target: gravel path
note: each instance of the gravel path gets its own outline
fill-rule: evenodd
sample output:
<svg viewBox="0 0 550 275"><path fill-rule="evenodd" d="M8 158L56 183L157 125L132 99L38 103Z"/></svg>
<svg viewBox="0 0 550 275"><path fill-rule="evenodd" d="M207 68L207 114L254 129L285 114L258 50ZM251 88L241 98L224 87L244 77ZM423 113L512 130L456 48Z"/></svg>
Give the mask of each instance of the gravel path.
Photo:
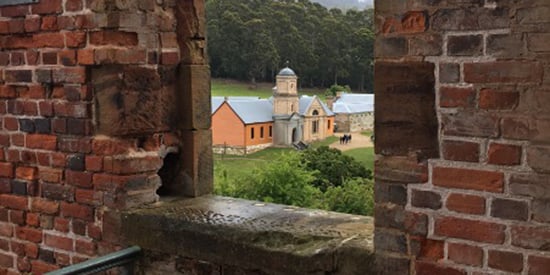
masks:
<svg viewBox="0 0 550 275"><path fill-rule="evenodd" d="M356 133L351 133L352 137L352 141L347 144L342 144L341 145L339 141L337 141L329 146L329 147L338 149L342 151L344 151L359 148L372 147L374 146L370 138L358 132ZM340 137L344 135L343 133L338 133L334 136Z"/></svg>

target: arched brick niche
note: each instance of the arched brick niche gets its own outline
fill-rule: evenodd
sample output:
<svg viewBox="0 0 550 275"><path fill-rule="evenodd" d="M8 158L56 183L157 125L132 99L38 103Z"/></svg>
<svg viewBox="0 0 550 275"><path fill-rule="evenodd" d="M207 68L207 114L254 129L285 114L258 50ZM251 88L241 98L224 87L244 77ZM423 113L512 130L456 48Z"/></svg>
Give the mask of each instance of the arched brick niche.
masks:
<svg viewBox="0 0 550 275"><path fill-rule="evenodd" d="M550 3L544 0L522 1L424 1L420 0L398 1L378 0L376 6L375 92L377 97L375 110L376 154L375 174L376 178L375 245L378 265L382 274L491 274L498 273L547 274L550 270L550 255L546 250L550 231L550 168L548 122L550 115L546 104L550 89L550 48L547 43L550 36Z"/></svg>

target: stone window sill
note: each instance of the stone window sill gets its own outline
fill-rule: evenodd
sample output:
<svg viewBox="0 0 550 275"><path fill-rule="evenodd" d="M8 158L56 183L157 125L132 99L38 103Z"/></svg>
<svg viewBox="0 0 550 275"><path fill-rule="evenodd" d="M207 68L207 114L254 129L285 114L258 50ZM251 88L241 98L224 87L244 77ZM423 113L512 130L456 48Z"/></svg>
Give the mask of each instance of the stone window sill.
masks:
<svg viewBox="0 0 550 275"><path fill-rule="evenodd" d="M167 199L155 204L122 213L122 230L125 241L129 244L141 246L145 251L157 252L191 258L223 265L231 265L272 274L368 274L374 270L373 237L373 221L372 217L358 216L315 210L214 196L206 196L192 199Z"/></svg>

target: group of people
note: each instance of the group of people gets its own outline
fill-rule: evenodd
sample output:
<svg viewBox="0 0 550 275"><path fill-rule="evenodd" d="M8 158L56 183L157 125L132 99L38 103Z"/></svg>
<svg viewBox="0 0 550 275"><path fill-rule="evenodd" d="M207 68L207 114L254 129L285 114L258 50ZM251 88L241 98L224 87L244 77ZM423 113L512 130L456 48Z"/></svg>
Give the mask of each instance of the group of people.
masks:
<svg viewBox="0 0 550 275"><path fill-rule="evenodd" d="M350 143L352 139L352 135L350 134L344 134L344 135L340 137L340 144L346 144Z"/></svg>

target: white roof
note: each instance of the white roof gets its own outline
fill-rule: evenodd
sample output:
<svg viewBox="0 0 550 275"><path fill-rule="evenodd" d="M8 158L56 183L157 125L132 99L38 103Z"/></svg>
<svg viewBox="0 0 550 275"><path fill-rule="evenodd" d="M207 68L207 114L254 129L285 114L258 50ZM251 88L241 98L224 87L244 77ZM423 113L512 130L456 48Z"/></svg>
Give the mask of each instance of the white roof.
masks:
<svg viewBox="0 0 550 275"><path fill-rule="evenodd" d="M271 102L267 99L261 99L257 97L212 97L212 115L226 100L229 105L242 120L246 124L260 123L265 122L269 122L273 121L273 106ZM216 109L213 105L217 105Z"/></svg>
<svg viewBox="0 0 550 275"><path fill-rule="evenodd" d="M355 113L374 112L374 94L353 94L343 93L333 104L333 109L334 113Z"/></svg>
<svg viewBox="0 0 550 275"><path fill-rule="evenodd" d="M305 114L315 100L318 99L317 96L313 96L313 97L305 95L304 95L300 97L299 106L299 111L300 115L307 115ZM324 110L327 115L327 116L331 116L335 114L320 100L319 101Z"/></svg>

